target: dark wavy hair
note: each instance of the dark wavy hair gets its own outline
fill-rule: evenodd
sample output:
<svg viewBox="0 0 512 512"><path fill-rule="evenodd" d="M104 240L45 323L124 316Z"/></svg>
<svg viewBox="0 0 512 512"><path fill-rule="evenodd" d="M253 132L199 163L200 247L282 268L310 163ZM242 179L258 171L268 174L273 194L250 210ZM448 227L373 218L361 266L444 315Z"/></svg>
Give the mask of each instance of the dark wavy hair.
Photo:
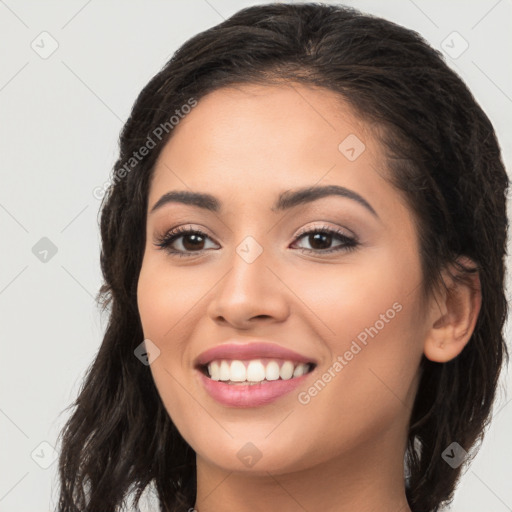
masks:
<svg viewBox="0 0 512 512"><path fill-rule="evenodd" d="M422 289L427 298L440 283L441 269L454 268L458 280L478 271L481 283L482 305L471 339L459 356L443 364L421 359L421 378L410 420L405 463L408 473L404 486L412 512L436 511L451 500L463 466L453 469L442 459L442 452L455 440L468 451L481 441L490 418L502 363L509 357L502 333L507 311L504 283L507 230L506 196L509 183L493 126L462 80L446 64L443 57L417 33L383 19L346 7L318 3L274 4L246 7L225 21L187 40L141 91L121 132L119 157L112 171L112 179L101 204L101 267L104 280L97 296L98 306L108 311L108 325L96 358L88 369L70 416L61 433L59 512L102 512L118 510L132 496L134 507L149 484L156 489L161 511L185 511L194 505L197 491L195 453L178 432L161 401L148 366L141 364L133 352L144 338L137 305L137 284L144 251L148 192L155 161L172 133L171 129L137 165L127 170L126 164L156 130L193 97L198 100L216 89L237 84L303 84L334 90L374 132L386 152L391 182L406 198L417 222L423 278ZM462 255L470 257L476 267L463 266L456 258Z"/></svg>

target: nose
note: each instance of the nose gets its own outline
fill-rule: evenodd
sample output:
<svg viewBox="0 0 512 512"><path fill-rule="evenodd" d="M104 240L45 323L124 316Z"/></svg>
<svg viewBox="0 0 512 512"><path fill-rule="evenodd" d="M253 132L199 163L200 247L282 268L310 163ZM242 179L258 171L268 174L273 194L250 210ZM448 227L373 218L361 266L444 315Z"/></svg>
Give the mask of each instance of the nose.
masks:
<svg viewBox="0 0 512 512"><path fill-rule="evenodd" d="M270 251L263 250L254 260L236 252L230 260L231 266L213 289L211 299L207 309L208 316L215 322L238 329L245 330L253 328L255 324L263 321L267 323L282 322L288 318L292 292L287 288L285 276L280 276L280 267L271 261Z"/></svg>

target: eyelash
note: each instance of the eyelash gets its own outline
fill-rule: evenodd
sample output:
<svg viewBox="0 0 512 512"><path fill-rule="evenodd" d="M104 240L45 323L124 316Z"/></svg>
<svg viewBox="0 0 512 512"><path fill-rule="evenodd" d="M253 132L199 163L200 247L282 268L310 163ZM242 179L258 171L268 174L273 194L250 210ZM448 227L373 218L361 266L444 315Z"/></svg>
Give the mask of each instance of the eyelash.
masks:
<svg viewBox="0 0 512 512"><path fill-rule="evenodd" d="M349 237L339 230L333 229L324 226L319 228L315 228L299 233L295 239L294 243L307 235L316 234L333 235L344 243L334 248L325 250L301 248L299 250L308 253L324 254L344 251L349 252L357 248L360 245L356 238ZM162 236L157 238L155 245L169 253L171 256L188 257L203 252L205 249L197 251L186 252L169 248L171 244L176 240L185 235L197 235L208 238L208 235L201 231L197 230L180 227L173 230L169 231Z"/></svg>

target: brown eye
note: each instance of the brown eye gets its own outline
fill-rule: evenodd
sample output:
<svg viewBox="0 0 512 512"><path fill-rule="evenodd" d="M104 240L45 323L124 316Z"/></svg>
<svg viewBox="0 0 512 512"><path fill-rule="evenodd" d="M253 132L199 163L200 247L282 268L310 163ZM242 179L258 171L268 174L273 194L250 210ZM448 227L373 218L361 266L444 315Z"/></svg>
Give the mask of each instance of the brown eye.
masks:
<svg viewBox="0 0 512 512"><path fill-rule="evenodd" d="M206 240L209 239L208 235L198 230L183 228L178 228L168 232L158 239L155 245L167 251L172 255L176 254L180 256L186 256L201 252L205 250L204 245ZM182 248L177 248L172 246L179 241L181 244Z"/></svg>
<svg viewBox="0 0 512 512"><path fill-rule="evenodd" d="M304 248L300 249L307 252L328 253L354 249L359 243L355 238L347 236L343 232L324 227L322 228L317 228L304 232L296 238L299 240L305 239L311 245L312 249ZM341 243L334 247L330 246L336 238Z"/></svg>

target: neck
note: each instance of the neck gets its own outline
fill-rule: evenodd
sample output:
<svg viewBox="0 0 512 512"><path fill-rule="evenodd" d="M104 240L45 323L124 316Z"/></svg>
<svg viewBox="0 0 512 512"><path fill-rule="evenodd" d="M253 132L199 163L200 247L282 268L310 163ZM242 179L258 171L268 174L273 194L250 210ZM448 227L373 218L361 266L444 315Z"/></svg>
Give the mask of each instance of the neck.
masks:
<svg viewBox="0 0 512 512"><path fill-rule="evenodd" d="M283 473L270 471L250 472L229 471L213 464L197 455L197 496L195 508L198 512L267 512L272 511L289 512L321 510L325 512L368 512L378 510L382 512L411 512L406 500L403 472L403 452L396 444L402 444L397 436L388 431L376 442L369 442L364 446L359 446L350 453L344 453L337 457L300 471Z"/></svg>

